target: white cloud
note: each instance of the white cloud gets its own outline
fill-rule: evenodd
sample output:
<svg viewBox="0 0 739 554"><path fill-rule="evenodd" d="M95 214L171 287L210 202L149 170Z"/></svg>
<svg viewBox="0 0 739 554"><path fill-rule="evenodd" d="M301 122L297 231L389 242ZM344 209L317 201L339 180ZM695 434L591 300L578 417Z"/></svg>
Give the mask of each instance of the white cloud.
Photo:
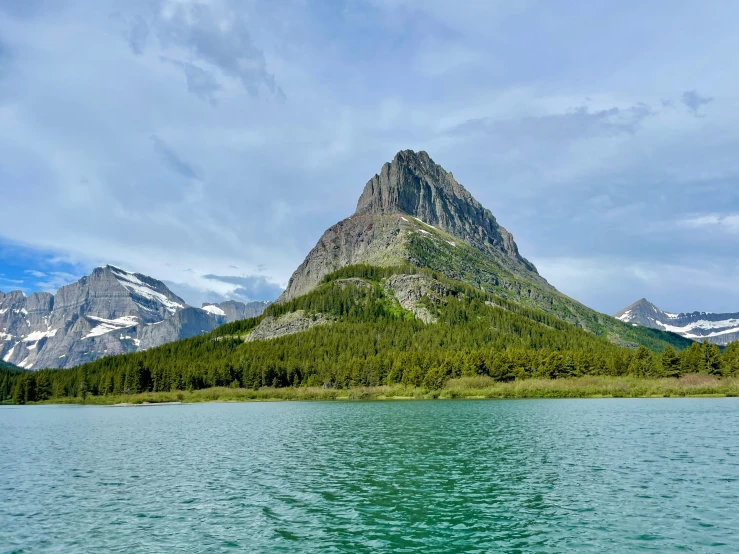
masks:
<svg viewBox="0 0 739 554"><path fill-rule="evenodd" d="M524 254L543 259L620 259L616 265L544 263L541 272L571 294L606 310L613 287L633 302L644 283L658 283L661 271L699 248L711 264L725 263L722 250L736 245L736 215L739 210L739 115L732 67L739 40L732 25L739 8L728 4L709 10L684 5L667 13L649 5L569 9L547 4L394 0L351 3L335 10L322 3L146 0L69 0L62 3L25 2L21 11L0 3L0 175L4 207L2 237L50 252L75 266L63 270L73 276L97 264L112 263L185 286L203 296L235 294L234 284L203 278L207 275L259 275L282 286L327 226L350 214L365 182L400 148L423 149L449 170L518 237ZM690 282L670 288L675 305L687 294L700 299ZM694 236L712 229L724 232L723 240L696 244ZM618 266L629 267L628 290L618 282ZM727 298L723 288L710 287L712 303ZM49 273L50 267L30 264L26 268ZM690 37L680 32L690 22Z"/></svg>
<svg viewBox="0 0 739 554"><path fill-rule="evenodd" d="M722 232L733 233L739 232L739 214L720 215L716 214L706 214L683 219L678 222L683 227L694 229L698 229L717 230Z"/></svg>

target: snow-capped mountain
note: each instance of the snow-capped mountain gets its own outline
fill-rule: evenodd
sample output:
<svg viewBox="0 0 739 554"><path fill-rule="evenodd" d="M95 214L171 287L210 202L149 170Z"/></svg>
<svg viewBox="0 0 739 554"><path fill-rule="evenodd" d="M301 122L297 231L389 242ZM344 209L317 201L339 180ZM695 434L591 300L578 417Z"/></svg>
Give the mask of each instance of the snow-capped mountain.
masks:
<svg viewBox="0 0 739 554"><path fill-rule="evenodd" d="M677 314L663 311L645 299L642 299L614 315L615 318L628 323L676 333L684 337L697 341L707 340L712 343L724 345L739 339L739 313L724 313L724 314L704 312L681 313Z"/></svg>
<svg viewBox="0 0 739 554"><path fill-rule="evenodd" d="M94 269L90 275L59 289L55 295L44 292L32 294L26 297L20 290L6 294L0 293L0 359L26 369L55 368L71 367L109 355L132 352L207 332L224 323L261 314L268 303L256 302L246 304L234 301L205 305L202 309L189 306L162 282L142 274L129 272L110 265Z"/></svg>

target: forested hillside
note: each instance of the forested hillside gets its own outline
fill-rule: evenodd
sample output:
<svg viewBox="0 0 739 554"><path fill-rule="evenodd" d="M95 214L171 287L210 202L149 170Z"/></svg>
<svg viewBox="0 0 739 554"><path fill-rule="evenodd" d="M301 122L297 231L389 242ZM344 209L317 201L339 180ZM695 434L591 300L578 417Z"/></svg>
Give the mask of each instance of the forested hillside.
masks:
<svg viewBox="0 0 739 554"><path fill-rule="evenodd" d="M535 377L552 378L586 375L676 376L688 373L735 374L739 368L739 349L731 347L722 355L717 346L695 344L680 354L662 338L673 337L676 347L690 341L654 330L653 351L643 346L636 350L625 348L543 312L526 307L416 267L379 268L368 266L351 266L331 274L312 292L284 303L270 306L262 316L224 325L207 335L183 340L143 352L109 357L72 369L13 375L13 394L16 402L91 395L129 394L146 391L193 390L216 386L248 387L317 386L339 388L399 383L432 389L441 387L450 378L468 375L487 375L501 382ZM427 283L412 311L403 307L390 288L394 276L419 275ZM289 316L306 329L270 339L252 340L258 329L276 329ZM413 310L423 311L429 322L425 323ZM651 330L644 330L647 341Z"/></svg>
<svg viewBox="0 0 739 554"><path fill-rule="evenodd" d="M5 362L0 361L0 402L8 401L12 396L12 386L17 380L18 375L23 372L21 369Z"/></svg>

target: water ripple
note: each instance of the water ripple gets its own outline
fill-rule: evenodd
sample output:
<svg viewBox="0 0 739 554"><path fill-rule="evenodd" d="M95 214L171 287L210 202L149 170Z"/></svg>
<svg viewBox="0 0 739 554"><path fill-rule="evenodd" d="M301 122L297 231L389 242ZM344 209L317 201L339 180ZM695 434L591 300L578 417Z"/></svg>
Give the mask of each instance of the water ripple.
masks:
<svg viewBox="0 0 739 554"><path fill-rule="evenodd" d="M739 402L735 399L610 400L216 404L135 409L47 406L0 410L0 552L336 552L733 552L739 552L739 435Z"/></svg>

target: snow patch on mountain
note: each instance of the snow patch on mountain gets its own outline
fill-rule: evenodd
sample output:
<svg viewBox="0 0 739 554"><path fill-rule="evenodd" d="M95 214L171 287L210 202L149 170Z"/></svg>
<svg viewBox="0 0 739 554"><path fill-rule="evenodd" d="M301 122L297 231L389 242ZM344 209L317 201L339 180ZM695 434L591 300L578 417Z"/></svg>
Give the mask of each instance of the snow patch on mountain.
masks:
<svg viewBox="0 0 739 554"><path fill-rule="evenodd" d="M210 314L218 316L224 316L226 315L224 310L215 305L203 305L201 309L205 311Z"/></svg>
<svg viewBox="0 0 739 554"><path fill-rule="evenodd" d="M642 299L613 316L624 322L675 333L684 337L697 341L707 340L722 345L739 339L739 313L729 313L725 314L704 312L681 313L677 314L663 311L646 300Z"/></svg>
<svg viewBox="0 0 739 554"><path fill-rule="evenodd" d="M108 319L92 316L85 316L90 319L100 323L96 326L84 337L85 339L100 336L112 332L136 326L138 322L136 316L125 316L115 319Z"/></svg>
<svg viewBox="0 0 739 554"><path fill-rule="evenodd" d="M119 268L109 266L113 274L120 283L132 292L144 298L158 302L164 306L171 314L175 313L176 311L185 307L184 305L171 300L165 295L155 290L150 286L140 280L135 274L127 272Z"/></svg>
<svg viewBox="0 0 739 554"><path fill-rule="evenodd" d="M59 329L52 329L45 331L35 331L26 336L21 340L24 342L37 342L43 338L47 338L54 337Z"/></svg>
<svg viewBox="0 0 739 554"><path fill-rule="evenodd" d="M15 348L15 346L19 343L17 342L16 342L5 355L2 360L8 363L11 358L14 352Z"/></svg>

